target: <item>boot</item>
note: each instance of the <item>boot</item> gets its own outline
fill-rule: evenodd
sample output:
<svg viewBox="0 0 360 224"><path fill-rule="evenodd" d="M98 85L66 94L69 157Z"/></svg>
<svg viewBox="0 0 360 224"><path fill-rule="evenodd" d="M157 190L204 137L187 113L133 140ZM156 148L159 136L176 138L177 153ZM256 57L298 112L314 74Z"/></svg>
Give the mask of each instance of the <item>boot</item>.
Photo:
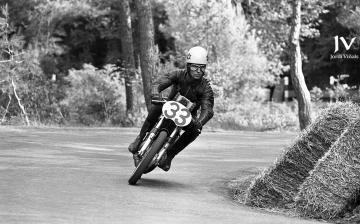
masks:
<svg viewBox="0 0 360 224"><path fill-rule="evenodd" d="M162 161L161 160L158 166L162 169L167 172L170 168L171 167L171 163L174 157L179 153L187 146L197 138L199 134L195 132L184 132L174 144L175 145L172 145L167 153L167 157Z"/></svg>
<svg viewBox="0 0 360 224"><path fill-rule="evenodd" d="M138 152L140 144L142 140L141 136L139 134L134 141L130 144L128 148L129 152L133 153L131 154L136 154Z"/></svg>
<svg viewBox="0 0 360 224"><path fill-rule="evenodd" d="M168 152L168 156L171 158L173 158L179 153L192 142L197 138L199 134L198 133L190 132L185 131L177 140L169 150Z"/></svg>
<svg viewBox="0 0 360 224"><path fill-rule="evenodd" d="M166 156L166 158L162 159L159 164L158 167L165 171L166 172L170 169L172 160L175 157L171 156Z"/></svg>
<svg viewBox="0 0 360 224"><path fill-rule="evenodd" d="M128 149L132 154L136 154L139 150L139 147L143 139L148 131L152 128L152 124L148 121L146 119L141 129L139 134L133 142L129 145Z"/></svg>

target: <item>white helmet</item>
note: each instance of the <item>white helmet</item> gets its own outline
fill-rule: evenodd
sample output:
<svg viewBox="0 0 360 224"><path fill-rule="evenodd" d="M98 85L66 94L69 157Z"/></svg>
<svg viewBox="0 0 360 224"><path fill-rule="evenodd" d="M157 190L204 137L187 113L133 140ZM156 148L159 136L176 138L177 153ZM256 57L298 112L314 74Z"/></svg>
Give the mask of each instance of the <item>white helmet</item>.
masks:
<svg viewBox="0 0 360 224"><path fill-rule="evenodd" d="M190 49L187 56L186 63L198 64L202 64L206 65L207 63L207 51L203 48L199 46L197 46Z"/></svg>

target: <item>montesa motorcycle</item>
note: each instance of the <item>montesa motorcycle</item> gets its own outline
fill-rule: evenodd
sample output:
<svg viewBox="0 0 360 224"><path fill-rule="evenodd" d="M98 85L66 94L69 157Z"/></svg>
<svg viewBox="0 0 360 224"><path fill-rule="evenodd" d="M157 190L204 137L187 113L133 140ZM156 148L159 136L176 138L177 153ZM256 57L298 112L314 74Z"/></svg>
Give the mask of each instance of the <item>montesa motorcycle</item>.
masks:
<svg viewBox="0 0 360 224"><path fill-rule="evenodd" d="M183 128L190 124L192 120L191 112L196 105L182 95L178 94L174 101L158 100L152 100L152 103L162 105L162 113L154 127L145 137L140 145L140 149L138 155L141 159L127 182L131 185L135 185L142 175L150 172L157 167L162 160L166 159L166 153L179 137Z"/></svg>

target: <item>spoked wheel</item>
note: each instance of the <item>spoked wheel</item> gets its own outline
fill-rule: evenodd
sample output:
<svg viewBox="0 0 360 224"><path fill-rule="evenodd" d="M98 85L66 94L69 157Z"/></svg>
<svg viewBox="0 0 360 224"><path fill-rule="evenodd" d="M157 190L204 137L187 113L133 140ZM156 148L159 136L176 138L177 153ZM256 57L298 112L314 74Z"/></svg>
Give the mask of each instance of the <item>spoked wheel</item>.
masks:
<svg viewBox="0 0 360 224"><path fill-rule="evenodd" d="M166 139L168 135L166 131L161 131L151 146L151 147L148 151L143 157L141 161L135 169L133 173L127 182L131 185L135 185L137 182L141 177L144 172L146 172L155 155L157 154L165 142Z"/></svg>

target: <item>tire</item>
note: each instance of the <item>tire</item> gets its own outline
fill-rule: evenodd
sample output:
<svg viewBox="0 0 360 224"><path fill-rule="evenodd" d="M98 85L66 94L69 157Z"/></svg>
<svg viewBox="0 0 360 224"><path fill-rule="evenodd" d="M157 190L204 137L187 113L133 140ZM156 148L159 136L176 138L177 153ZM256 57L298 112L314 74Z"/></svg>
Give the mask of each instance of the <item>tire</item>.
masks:
<svg viewBox="0 0 360 224"><path fill-rule="evenodd" d="M135 169L133 173L127 182L131 185L135 185L137 181L141 178L142 174L147 170L150 163L152 162L153 158L159 151L165 142L165 141L168 136L167 132L165 131L161 131L151 146L151 147L148 151L143 157L141 161L137 167Z"/></svg>

